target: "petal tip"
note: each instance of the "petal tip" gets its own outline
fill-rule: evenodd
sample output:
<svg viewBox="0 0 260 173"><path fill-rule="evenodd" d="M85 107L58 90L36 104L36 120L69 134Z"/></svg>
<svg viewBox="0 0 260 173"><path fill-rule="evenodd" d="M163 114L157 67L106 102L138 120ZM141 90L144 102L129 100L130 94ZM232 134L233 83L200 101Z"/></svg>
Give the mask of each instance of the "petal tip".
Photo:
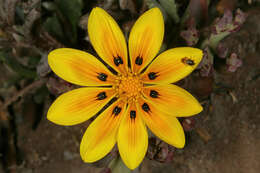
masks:
<svg viewBox="0 0 260 173"><path fill-rule="evenodd" d="M99 7L94 7L91 12L99 11L99 10L103 11L103 9Z"/></svg>
<svg viewBox="0 0 260 173"><path fill-rule="evenodd" d="M56 55L58 55L65 52L67 50L69 50L69 48L57 48L59 49L55 49L50 52L49 51L48 58L48 63L53 71L53 66L56 61L54 60L59 57Z"/></svg>
<svg viewBox="0 0 260 173"><path fill-rule="evenodd" d="M52 60L56 53L57 49L54 49L56 50L51 50L53 51L49 52L48 57L48 63L52 69Z"/></svg>
<svg viewBox="0 0 260 173"><path fill-rule="evenodd" d="M175 147L179 149L180 149L184 148L185 144L185 139L184 142L177 143L173 146Z"/></svg>
<svg viewBox="0 0 260 173"><path fill-rule="evenodd" d="M139 164L135 164L137 165L128 165L128 168L132 170L136 169L137 168Z"/></svg>
<svg viewBox="0 0 260 173"><path fill-rule="evenodd" d="M184 141L186 141L184 132L182 129L182 134L180 134L180 138L174 141L174 145L173 146L179 149L185 148L184 147L186 142Z"/></svg>
<svg viewBox="0 0 260 173"><path fill-rule="evenodd" d="M195 115L201 113L203 110L203 108L201 104L196 100L196 102L198 103L194 104L193 109L194 110L192 115Z"/></svg>
<svg viewBox="0 0 260 173"><path fill-rule="evenodd" d="M198 102L194 104L192 109L194 110L192 114L191 115L191 116L194 115L201 113L203 111L203 107L201 105L198 101L195 102Z"/></svg>
<svg viewBox="0 0 260 173"><path fill-rule="evenodd" d="M161 8L155 7L153 8L152 8L148 11L151 11L149 12L155 15L157 15L161 17L163 20L163 15L160 9Z"/></svg>
<svg viewBox="0 0 260 173"><path fill-rule="evenodd" d="M89 19L93 18L93 16L99 16L102 15L100 16L105 15L108 13L102 8L100 7L94 7L91 11L89 17Z"/></svg>
<svg viewBox="0 0 260 173"><path fill-rule="evenodd" d="M135 169L139 166L141 162L131 161L126 161L122 159L125 164L130 170L134 170Z"/></svg>
<svg viewBox="0 0 260 173"><path fill-rule="evenodd" d="M203 111L203 106L202 108L201 104L199 104L198 109L198 113L199 113Z"/></svg>
<svg viewBox="0 0 260 173"><path fill-rule="evenodd" d="M52 122L55 123L55 119L53 114L52 111L52 106L50 106L49 110L48 110L46 118L48 118L46 119Z"/></svg>
<svg viewBox="0 0 260 173"><path fill-rule="evenodd" d="M80 155L82 160L87 163L91 163L96 161L98 159L93 159L93 156L92 158L88 156L90 156L90 154L86 154L87 152L85 147L87 147L84 145L87 145L83 143L83 141L82 139L80 146Z"/></svg>
<svg viewBox="0 0 260 173"><path fill-rule="evenodd" d="M82 157L83 162L88 163L92 163L98 160L95 159L94 161L93 158L88 157L86 154L84 154L80 153L81 159Z"/></svg>
<svg viewBox="0 0 260 173"><path fill-rule="evenodd" d="M55 114L49 113L47 113L47 120L48 120L57 125L66 126L74 125L75 124L70 124L60 119L56 118Z"/></svg>

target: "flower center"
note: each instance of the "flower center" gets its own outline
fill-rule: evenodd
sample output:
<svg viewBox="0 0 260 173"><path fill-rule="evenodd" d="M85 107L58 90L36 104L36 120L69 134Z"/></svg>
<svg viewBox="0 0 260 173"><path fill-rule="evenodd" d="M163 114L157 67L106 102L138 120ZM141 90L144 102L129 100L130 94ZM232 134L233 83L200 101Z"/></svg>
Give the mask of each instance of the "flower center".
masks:
<svg viewBox="0 0 260 173"><path fill-rule="evenodd" d="M120 76L116 85L115 84L115 88L119 96L119 97L124 98L129 102L129 101L133 101L137 99L140 95L141 92L143 88L143 84L139 77L140 76L135 75L129 72L127 76Z"/></svg>

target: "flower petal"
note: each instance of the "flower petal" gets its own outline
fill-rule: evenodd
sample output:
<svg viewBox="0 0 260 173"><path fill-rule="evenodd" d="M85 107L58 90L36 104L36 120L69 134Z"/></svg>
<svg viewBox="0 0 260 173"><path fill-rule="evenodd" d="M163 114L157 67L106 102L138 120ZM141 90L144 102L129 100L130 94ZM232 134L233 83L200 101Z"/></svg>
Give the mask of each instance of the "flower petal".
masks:
<svg viewBox="0 0 260 173"><path fill-rule="evenodd" d="M133 71L134 72L139 72L155 57L159 50L161 46L163 40L164 32L164 22L162 14L159 8L152 8L146 12L141 16L138 19L131 30L129 38L129 51L130 59Z"/></svg>
<svg viewBox="0 0 260 173"><path fill-rule="evenodd" d="M60 125L74 125L83 122L87 120L93 116L105 106L112 97L114 94L114 90L109 88L90 88L84 87L86 88L81 88L70 91L58 97L51 106L48 111L47 116L48 119L53 122Z"/></svg>
<svg viewBox="0 0 260 173"><path fill-rule="evenodd" d="M138 112L135 105L130 105L127 110L125 115L120 125L118 133L118 147L121 158L128 168L133 169L135 169L142 161L146 153L148 145L148 136L146 128L141 117L140 112Z"/></svg>
<svg viewBox="0 0 260 173"><path fill-rule="evenodd" d="M196 99L189 93L185 90L175 85L169 84L165 85L159 85L149 86L145 88L144 87L143 93L144 95L150 103L157 107L162 111L169 114L169 115L173 115L176 117L180 116L181 117L191 116L195 114L197 114L201 112L203 108L202 107Z"/></svg>
<svg viewBox="0 0 260 173"><path fill-rule="evenodd" d="M88 32L90 40L94 48L98 54L102 59L116 70L120 69L119 70L120 72L124 72L126 70L127 66L127 48L125 38L120 28L114 20L107 12L102 9L98 7L97 7L92 10L88 19Z"/></svg>
<svg viewBox="0 0 260 173"><path fill-rule="evenodd" d="M165 142L178 148L183 148L185 143L185 138L183 129L176 117L168 115L163 112L157 107L145 101L140 99L139 101L138 112L140 112L145 123L154 134Z"/></svg>
<svg viewBox="0 0 260 173"><path fill-rule="evenodd" d="M179 48L169 49L158 56L151 64L142 76L143 80L147 83L172 83L177 81L183 78L192 72L197 66L200 62L202 58L203 54L202 50L196 48L186 47L181 47Z"/></svg>
<svg viewBox="0 0 260 173"><path fill-rule="evenodd" d="M48 58L48 62L51 68L58 76L71 83L83 86L102 86L109 85L113 84L114 77L110 71L95 57L83 51L67 48L60 48L53 51L49 53Z"/></svg>
<svg viewBox="0 0 260 173"><path fill-rule="evenodd" d="M109 153L115 144L116 142L117 134L119 125L122 118L124 114L126 108L124 103L120 101L117 101L107 109L93 121L87 129L82 139L80 146L80 154L82 158L85 162L94 162L102 158Z"/></svg>

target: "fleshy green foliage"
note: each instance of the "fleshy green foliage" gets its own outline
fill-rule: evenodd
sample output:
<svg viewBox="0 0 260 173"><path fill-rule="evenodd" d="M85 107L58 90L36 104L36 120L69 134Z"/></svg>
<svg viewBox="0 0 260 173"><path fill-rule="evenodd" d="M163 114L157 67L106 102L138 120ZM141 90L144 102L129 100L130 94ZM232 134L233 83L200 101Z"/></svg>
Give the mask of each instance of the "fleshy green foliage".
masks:
<svg viewBox="0 0 260 173"><path fill-rule="evenodd" d="M21 76L22 77L32 79L37 77L35 76L37 76L35 71L33 70L31 70L17 62L8 52L0 51L0 62L2 61L4 63L9 67L15 72Z"/></svg>
<svg viewBox="0 0 260 173"><path fill-rule="evenodd" d="M69 45L75 45L77 41L77 26L82 13L83 4L81 0L56 0L53 2L47 2L43 3L43 7L50 11L52 11L53 15L51 17L47 18L43 25L46 30L53 36L57 38L61 41L66 43Z"/></svg>
<svg viewBox="0 0 260 173"><path fill-rule="evenodd" d="M43 25L44 27L47 31L49 33L54 36L54 37L59 39L59 40L63 41L64 38L63 37L64 34L63 31L61 24L59 21L59 20L56 15L52 15L54 16L47 18L47 19Z"/></svg>

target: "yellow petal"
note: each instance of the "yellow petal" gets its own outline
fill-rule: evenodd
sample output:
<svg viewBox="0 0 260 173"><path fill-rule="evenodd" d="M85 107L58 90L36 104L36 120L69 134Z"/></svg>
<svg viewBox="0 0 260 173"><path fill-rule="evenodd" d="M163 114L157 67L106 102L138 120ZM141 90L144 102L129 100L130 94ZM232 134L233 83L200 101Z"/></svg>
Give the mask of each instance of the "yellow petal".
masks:
<svg viewBox="0 0 260 173"><path fill-rule="evenodd" d="M161 111L158 107L151 104L145 101L140 99L139 101L139 105L137 108L139 112L140 112L145 123L154 134L165 142L178 148L183 148L185 143L185 138L183 129L176 117L168 115Z"/></svg>
<svg viewBox="0 0 260 173"><path fill-rule="evenodd" d="M114 20L107 12L102 9L98 7L97 7L92 10L88 19L88 32L90 40L94 48L98 54L102 59L116 70L123 72L126 70L127 66L127 48L125 39L123 34L120 28Z"/></svg>
<svg viewBox="0 0 260 173"><path fill-rule="evenodd" d="M83 122L87 120L93 116L105 106L112 97L114 94L114 90L109 88L90 88L84 87L86 88L81 88L70 91L58 97L51 106L48 111L47 116L48 119L53 122L60 125L74 125Z"/></svg>
<svg viewBox="0 0 260 173"><path fill-rule="evenodd" d="M58 76L71 83L83 86L102 86L109 85L113 84L114 78L110 71L96 58L90 54L86 53L86 52L74 49L66 48L62 48L54 50L48 54L48 62L51 68Z"/></svg>
<svg viewBox="0 0 260 173"><path fill-rule="evenodd" d="M130 105L127 110L125 115L120 125L118 133L118 147L121 158L128 168L133 169L135 169L142 161L146 153L148 145L148 137L146 128L141 117L140 112L138 112L135 105Z"/></svg>
<svg viewBox="0 0 260 173"><path fill-rule="evenodd" d="M159 85L149 86L145 88L144 87L143 93L149 102L155 106L156 106L162 111L169 114L169 115L173 115L176 117L181 117L192 116L192 115L200 113L202 111L202 107L196 99L189 93L185 90L175 85L169 84L165 84L167 85Z"/></svg>
<svg viewBox="0 0 260 173"><path fill-rule="evenodd" d="M163 40L164 32L164 22L162 14L159 8L152 8L146 12L141 16L139 18L136 22L131 30L129 38L129 52L132 68L134 72L139 72L155 57L159 50L161 46Z"/></svg>
<svg viewBox="0 0 260 173"><path fill-rule="evenodd" d="M177 81L183 78L192 72L197 66L200 62L202 58L203 54L202 50L196 48L186 47L181 47L179 48L169 49L158 56L151 64L142 76L143 80L147 83L172 83Z"/></svg>
<svg viewBox="0 0 260 173"><path fill-rule="evenodd" d="M109 153L115 144L116 143L118 128L121 120L126 108L125 109L125 104L119 101L117 101L107 109L93 121L87 129L82 139L80 146L80 154L82 158L85 162L94 162L102 158Z"/></svg>

